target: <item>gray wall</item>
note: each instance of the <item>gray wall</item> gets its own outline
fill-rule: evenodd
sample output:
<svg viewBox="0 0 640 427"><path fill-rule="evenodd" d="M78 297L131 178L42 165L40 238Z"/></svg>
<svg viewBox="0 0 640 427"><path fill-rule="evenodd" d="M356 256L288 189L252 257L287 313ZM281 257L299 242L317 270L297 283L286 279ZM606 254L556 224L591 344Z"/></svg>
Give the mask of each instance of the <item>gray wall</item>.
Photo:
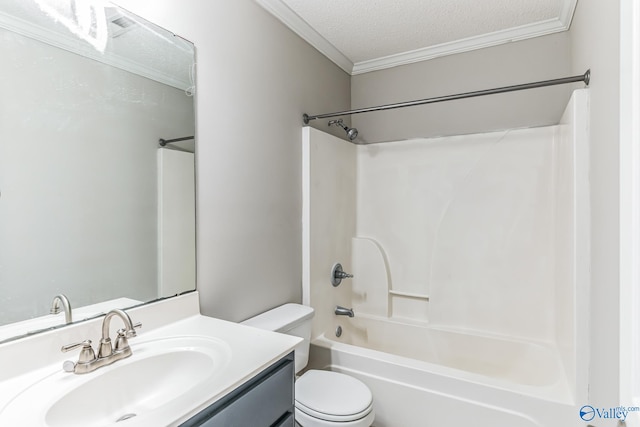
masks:
<svg viewBox="0 0 640 427"><path fill-rule="evenodd" d="M493 88L561 77L565 77L570 72L570 54L569 35L565 32L449 56L427 61L354 76L352 80L352 107L358 108ZM361 142L375 142L445 135L457 135L523 127L544 126L558 123L570 96L570 90L584 86L577 84L569 86L561 86L496 95L352 116L352 124L359 129ZM575 74L583 74L584 69Z"/></svg>
<svg viewBox="0 0 640 427"><path fill-rule="evenodd" d="M577 71L589 66L592 70L590 117L590 143L591 239L591 321L590 350L591 361L590 384L590 404L595 405L609 405L628 404L619 400L619 338L620 276L619 227L620 223L619 194L620 189L619 148L620 58L619 54L620 18L620 5L618 1L607 2L587 1L578 4L570 33L572 52L572 70Z"/></svg>
<svg viewBox="0 0 640 427"><path fill-rule="evenodd" d="M197 50L197 98L198 258L198 288L201 294L201 309L204 314L232 320L241 320L287 301L301 302L301 154L301 115L350 108L350 77L251 0L209 1L164 0L153 2L142 0L118 0L118 4L194 42ZM326 122L313 125L326 127Z"/></svg>

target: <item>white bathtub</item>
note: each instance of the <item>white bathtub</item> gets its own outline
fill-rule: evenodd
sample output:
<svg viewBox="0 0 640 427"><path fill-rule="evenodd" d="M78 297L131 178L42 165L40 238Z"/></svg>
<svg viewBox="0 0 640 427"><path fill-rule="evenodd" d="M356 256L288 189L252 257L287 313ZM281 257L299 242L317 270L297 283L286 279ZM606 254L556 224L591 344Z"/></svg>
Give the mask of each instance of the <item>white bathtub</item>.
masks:
<svg viewBox="0 0 640 427"><path fill-rule="evenodd" d="M336 338L333 330L312 340L310 367L347 373L364 381L373 391L376 414L375 427L554 427L582 426L578 407L575 403L559 356L552 346L431 328L367 316L358 316L352 319L337 320L343 329L341 337Z"/></svg>

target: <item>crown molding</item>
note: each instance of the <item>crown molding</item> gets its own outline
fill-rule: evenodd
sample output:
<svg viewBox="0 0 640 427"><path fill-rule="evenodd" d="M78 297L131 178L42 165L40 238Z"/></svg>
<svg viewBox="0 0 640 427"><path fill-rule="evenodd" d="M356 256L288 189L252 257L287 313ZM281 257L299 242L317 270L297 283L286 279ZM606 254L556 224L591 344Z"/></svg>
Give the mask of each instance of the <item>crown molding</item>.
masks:
<svg viewBox="0 0 640 427"><path fill-rule="evenodd" d="M280 0L254 0L261 6L350 75L355 75L423 61L440 57L507 43L551 34L568 30L577 4L577 0L565 0L557 18L517 27L456 41L441 44L425 48L354 63L315 30L305 21Z"/></svg>
<svg viewBox="0 0 640 427"><path fill-rule="evenodd" d="M0 27L47 44L70 52L135 74L182 90L187 90L192 89L193 84L189 82L179 79L131 59L107 51L103 53L99 52L90 45L86 43L81 43L78 38L51 30L32 23L28 21L0 12Z"/></svg>
<svg viewBox="0 0 640 427"><path fill-rule="evenodd" d="M455 41L384 57L355 63L351 74L355 75L433 59L439 57L456 54L526 39L547 35L569 29L558 18L482 35Z"/></svg>
<svg viewBox="0 0 640 427"><path fill-rule="evenodd" d="M305 21L280 0L255 0L255 2L269 12L316 49L349 74L351 74L354 66L353 62L347 58L344 54L322 36Z"/></svg>

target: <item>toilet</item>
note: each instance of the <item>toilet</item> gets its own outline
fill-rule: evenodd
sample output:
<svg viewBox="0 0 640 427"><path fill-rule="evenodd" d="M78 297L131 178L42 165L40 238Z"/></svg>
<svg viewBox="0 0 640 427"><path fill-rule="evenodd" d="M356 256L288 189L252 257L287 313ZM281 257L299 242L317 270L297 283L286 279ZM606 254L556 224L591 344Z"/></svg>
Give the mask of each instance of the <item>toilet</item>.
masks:
<svg viewBox="0 0 640 427"><path fill-rule="evenodd" d="M340 373L322 370L308 370L295 381L295 420L302 427L370 427L374 420L373 399L372 394L368 387L356 378ZM311 320L315 311L310 307L292 303L283 305L242 322L245 325L301 337L304 341L295 347L295 370L297 374L308 364L311 330Z"/></svg>

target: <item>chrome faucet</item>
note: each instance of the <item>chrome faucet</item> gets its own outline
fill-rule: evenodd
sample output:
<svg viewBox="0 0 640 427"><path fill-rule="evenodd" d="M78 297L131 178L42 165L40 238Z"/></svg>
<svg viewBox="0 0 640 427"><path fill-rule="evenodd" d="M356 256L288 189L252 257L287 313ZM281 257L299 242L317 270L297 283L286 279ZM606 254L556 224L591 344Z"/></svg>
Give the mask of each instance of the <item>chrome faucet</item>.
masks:
<svg viewBox="0 0 640 427"><path fill-rule="evenodd" d="M124 358L131 355L131 351L126 338L136 337L136 333L130 317L124 310L118 309L113 309L106 314L102 326L102 335L98 355L98 359L103 358L110 357L119 353L127 352L129 353L119 358ZM117 331L118 335L116 342L115 352L111 344L111 340L109 336L110 323L112 318L116 315L120 317L125 325L125 329L121 329Z"/></svg>
<svg viewBox="0 0 640 427"><path fill-rule="evenodd" d="M352 308L350 309L340 306L336 306L335 310L335 314L338 315L343 315L351 317L351 318L354 317L354 312Z"/></svg>
<svg viewBox="0 0 640 427"><path fill-rule="evenodd" d="M59 294L54 297L50 311L50 314L59 314L61 306L62 304L62 308L65 313L65 323L68 324L72 322L72 311L70 303L67 297L63 294Z"/></svg>
<svg viewBox="0 0 640 427"><path fill-rule="evenodd" d="M91 340L86 340L82 342L68 345L62 347L61 351L66 352L81 347L81 350L78 362L66 361L63 366L65 371L80 374L91 372L103 366L107 366L119 360L131 356L132 352L127 339L137 335L134 328L141 327L141 323L133 324L128 314L124 311L120 309L113 309L106 314L103 320L102 329L102 335L98 349L98 355L96 356L92 346ZM109 336L110 323L113 316L119 316L124 324L125 328L117 331L118 336L114 347Z"/></svg>

